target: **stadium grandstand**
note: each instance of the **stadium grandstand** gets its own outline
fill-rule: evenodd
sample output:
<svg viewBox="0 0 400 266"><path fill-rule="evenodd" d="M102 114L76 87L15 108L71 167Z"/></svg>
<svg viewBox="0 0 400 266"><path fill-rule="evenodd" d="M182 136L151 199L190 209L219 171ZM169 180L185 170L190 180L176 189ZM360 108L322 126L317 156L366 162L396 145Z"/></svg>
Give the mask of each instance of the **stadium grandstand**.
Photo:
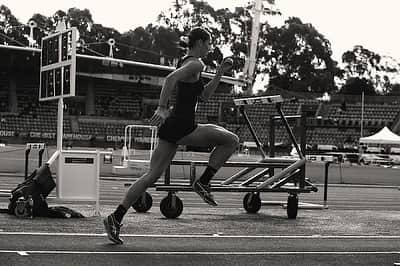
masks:
<svg viewBox="0 0 400 266"><path fill-rule="evenodd" d="M79 59L77 65L77 97L64 99L64 138L70 145L89 146L120 147L124 134L124 127L129 124L145 124L154 111L166 71L126 65L111 65L106 61L91 61L87 59ZM1 47L0 55L0 141L6 143L45 142L51 144L56 142L57 122L57 103L53 101L38 102L40 51L10 49ZM348 97L341 95L334 95L328 103L316 99L321 95L307 94L296 94L271 86L264 94L269 95L281 94L285 98L292 99L283 104L283 110L286 115L295 115L305 111L307 115L307 142L310 146L321 145L336 145L339 149L348 146L357 146L360 134L362 110L361 96ZM231 85L223 84L209 101L199 104L197 120L201 123L218 123L238 134L242 142L253 140L238 111L234 106L232 99L241 96L233 94ZM378 97L365 97L363 120L363 135L368 136L378 131L386 125L396 133L400 133L400 97L376 96ZM249 116L262 143L268 146L269 125L271 116L278 115L272 105L254 105L247 108ZM276 145L289 145L290 141L284 133L284 127L278 125L276 131ZM291 123L295 131L299 124Z"/></svg>

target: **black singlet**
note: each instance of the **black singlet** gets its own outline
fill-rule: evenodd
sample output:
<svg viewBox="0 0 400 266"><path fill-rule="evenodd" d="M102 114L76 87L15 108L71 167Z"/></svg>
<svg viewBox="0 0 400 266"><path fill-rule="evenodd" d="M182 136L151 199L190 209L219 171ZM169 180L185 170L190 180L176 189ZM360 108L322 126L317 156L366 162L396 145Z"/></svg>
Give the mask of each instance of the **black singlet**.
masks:
<svg viewBox="0 0 400 266"><path fill-rule="evenodd" d="M158 133L158 137L171 143L175 143L182 138L195 130L197 126L195 122L195 110L198 99L204 89L204 85L200 77L196 82L188 82L178 81L177 86L176 100L171 114L160 127ZM178 68L182 65L185 60L193 56L186 56L179 61L177 66Z"/></svg>

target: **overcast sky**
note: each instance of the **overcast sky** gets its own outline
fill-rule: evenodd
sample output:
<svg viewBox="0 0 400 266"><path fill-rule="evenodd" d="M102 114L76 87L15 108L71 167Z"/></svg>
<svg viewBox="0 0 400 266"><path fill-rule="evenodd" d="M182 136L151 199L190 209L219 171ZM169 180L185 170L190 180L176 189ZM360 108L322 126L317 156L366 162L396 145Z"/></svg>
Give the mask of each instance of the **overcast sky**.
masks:
<svg viewBox="0 0 400 266"><path fill-rule="evenodd" d="M398 19L400 7L400 0L383 0L377 1L353 0L276 0L276 7L280 9L284 16L298 16L306 23L312 23L320 33L324 34L331 42L335 60L339 60L344 51L351 50L354 45L361 44L366 48L383 55L388 55L400 60L400 50L399 23ZM73 6L81 9L88 8L92 15L94 21L108 27L112 27L121 32L141 26L145 26L150 23L155 21L158 14L172 5L173 0L155 0L151 1L135 0L116 0L110 1L88 0L57 0L38 0L34 1L18 0L0 0L0 4L3 4L10 8L12 12L20 22L27 23L30 17L36 12L46 16L50 16L60 9L66 11ZM215 8L242 6L249 0L209 0L208 2Z"/></svg>

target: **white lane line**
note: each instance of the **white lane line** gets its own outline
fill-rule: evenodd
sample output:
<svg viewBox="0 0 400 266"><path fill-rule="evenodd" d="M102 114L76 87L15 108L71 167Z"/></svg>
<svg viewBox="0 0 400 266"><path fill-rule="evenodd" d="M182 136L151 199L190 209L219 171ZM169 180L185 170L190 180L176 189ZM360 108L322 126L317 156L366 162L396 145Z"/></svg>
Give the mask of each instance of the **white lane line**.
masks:
<svg viewBox="0 0 400 266"><path fill-rule="evenodd" d="M334 251L294 251L290 252L278 251L240 252L222 252L194 251L153 251L155 252L147 251L79 251L57 250L34 250L26 251L4 250L0 250L0 253L17 253L19 254L23 252L27 254L94 254L98 254L123 255L127 254L132 255L299 255L303 254L308 255L364 255L387 254L400 254L400 251L359 251L361 252L341 251L336 252Z"/></svg>
<svg viewBox="0 0 400 266"><path fill-rule="evenodd" d="M17 251L17 253L21 256L28 256L29 254L27 252L23 251Z"/></svg>
<svg viewBox="0 0 400 266"><path fill-rule="evenodd" d="M121 236L128 237L137 237L160 238L243 238L247 239L256 238L279 239L400 239L400 235L392 235L394 236L386 235L252 235L223 235L223 232L217 232L219 233L209 235L193 234L187 235L183 234L173 235L149 234L121 234ZM0 235L12 235L53 236L73 236L96 237L101 237L106 236L106 233L62 233L52 232L54 233L46 232L6 232L2 231Z"/></svg>

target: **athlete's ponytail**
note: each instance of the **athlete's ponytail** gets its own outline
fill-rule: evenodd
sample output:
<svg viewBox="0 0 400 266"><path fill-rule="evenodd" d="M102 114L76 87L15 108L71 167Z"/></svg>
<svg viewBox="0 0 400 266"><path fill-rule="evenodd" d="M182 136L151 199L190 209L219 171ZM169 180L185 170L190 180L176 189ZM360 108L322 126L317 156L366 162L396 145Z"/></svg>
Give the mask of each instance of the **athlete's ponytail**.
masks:
<svg viewBox="0 0 400 266"><path fill-rule="evenodd" d="M189 46L189 37L187 36L181 36L179 42L179 46L183 48L188 48Z"/></svg>

